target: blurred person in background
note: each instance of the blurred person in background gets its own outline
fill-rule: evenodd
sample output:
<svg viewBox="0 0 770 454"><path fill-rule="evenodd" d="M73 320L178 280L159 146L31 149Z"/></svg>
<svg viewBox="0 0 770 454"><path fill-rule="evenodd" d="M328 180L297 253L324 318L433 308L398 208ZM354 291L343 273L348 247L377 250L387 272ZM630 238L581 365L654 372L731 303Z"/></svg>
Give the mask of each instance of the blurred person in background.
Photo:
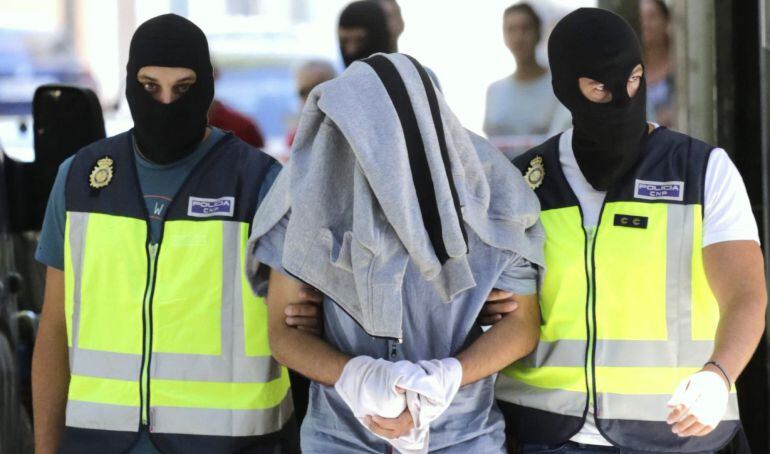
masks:
<svg viewBox="0 0 770 454"><path fill-rule="evenodd" d="M340 14L338 25L338 36L341 55L346 68L355 61L366 58L375 53L390 53L392 43L385 12L378 2L361 0L348 4Z"/></svg>
<svg viewBox="0 0 770 454"><path fill-rule="evenodd" d="M674 120L675 94L674 70L670 56L671 41L669 28L670 24L670 12L664 0L641 0L640 5L640 18L642 29L642 41L645 60L645 75L647 79L647 107L649 118L663 126L671 126Z"/></svg>
<svg viewBox="0 0 770 454"><path fill-rule="evenodd" d="M405 28L405 25L400 6L396 0L370 0L380 5L384 11L390 35L390 45L389 52L398 52L399 50L398 41Z"/></svg>
<svg viewBox="0 0 770 454"><path fill-rule="evenodd" d="M399 52L399 46L398 41L405 28L405 25L400 6L396 0L368 0L378 4L382 7L385 14L391 42L388 53ZM424 67L436 87L440 91L442 89L438 78L433 70L428 67Z"/></svg>
<svg viewBox="0 0 770 454"><path fill-rule="evenodd" d="M514 136L541 136L559 132L570 127L570 114L553 95L549 70L536 61L536 48L541 38L541 19L529 3L517 3L507 8L503 14L503 34L505 45L512 53L516 62L516 69L514 73L490 85L487 91L485 115L483 129L487 136L500 146L494 139L510 140ZM530 145L517 147L521 153Z"/></svg>
<svg viewBox="0 0 770 454"><path fill-rule="evenodd" d="M339 21L338 34L341 54L346 68L353 62L367 57L375 53L389 53L398 52L398 45L397 41L404 28L404 23L398 3L394 0L363 0L351 3L342 11ZM437 77L429 67L424 68L436 87L441 92L441 87ZM391 34L394 30L396 34L395 38Z"/></svg>
<svg viewBox="0 0 770 454"><path fill-rule="evenodd" d="M219 100L214 99L209 109L208 114L209 124L225 131L230 131L237 137L256 148L263 148L265 144L264 137L256 122L247 116L226 105ZM214 73L215 82L218 78L219 72L215 66Z"/></svg>
<svg viewBox="0 0 770 454"><path fill-rule="evenodd" d="M301 112L310 93L315 86L332 79L336 76L336 71L334 67L330 62L320 59L314 59L303 62L296 71L295 80L298 95L300 102L300 112ZM293 143L296 132L296 124L287 135L286 143L290 148Z"/></svg>

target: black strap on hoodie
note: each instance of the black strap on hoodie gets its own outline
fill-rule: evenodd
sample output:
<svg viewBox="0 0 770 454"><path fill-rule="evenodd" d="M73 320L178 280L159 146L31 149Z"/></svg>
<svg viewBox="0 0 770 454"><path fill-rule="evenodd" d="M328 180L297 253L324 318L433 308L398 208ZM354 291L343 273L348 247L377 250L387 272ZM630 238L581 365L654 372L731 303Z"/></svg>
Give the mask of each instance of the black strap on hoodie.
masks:
<svg viewBox="0 0 770 454"><path fill-rule="evenodd" d="M432 175L428 163L425 149L414 109L403 80L394 64L384 55L375 55L362 61L371 66L382 82L397 112L404 134L412 176L420 208L422 220L437 257L443 265L449 258L443 238L440 213L438 209ZM435 91L431 82L423 68L415 60L410 58L417 68L425 87L440 147L449 186L467 250L467 236L454 182L451 174L444 132Z"/></svg>

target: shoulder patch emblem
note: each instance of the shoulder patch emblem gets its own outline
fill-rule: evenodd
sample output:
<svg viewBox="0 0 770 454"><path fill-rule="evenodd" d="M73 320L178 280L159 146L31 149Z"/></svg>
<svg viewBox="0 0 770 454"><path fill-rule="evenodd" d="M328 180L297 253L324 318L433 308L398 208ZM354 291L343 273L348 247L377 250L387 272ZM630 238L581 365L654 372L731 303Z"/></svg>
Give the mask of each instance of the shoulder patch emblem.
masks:
<svg viewBox="0 0 770 454"><path fill-rule="evenodd" d="M114 161L110 158L105 156L97 161L96 165L90 174L89 179L90 186L93 188L98 189L105 187L110 184L114 172L113 165Z"/></svg>
<svg viewBox="0 0 770 454"><path fill-rule="evenodd" d="M537 156L530 161L530 165L525 174L525 179L530 188L534 190L541 186L545 176L545 171L543 163L543 160L541 156Z"/></svg>

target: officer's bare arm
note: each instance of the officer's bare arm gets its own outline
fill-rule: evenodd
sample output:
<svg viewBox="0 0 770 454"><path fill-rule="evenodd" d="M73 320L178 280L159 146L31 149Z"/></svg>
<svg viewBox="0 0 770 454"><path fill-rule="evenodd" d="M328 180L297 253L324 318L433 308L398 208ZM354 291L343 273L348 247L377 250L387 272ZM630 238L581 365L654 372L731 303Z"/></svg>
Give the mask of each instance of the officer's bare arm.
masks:
<svg viewBox="0 0 770 454"><path fill-rule="evenodd" d="M465 350L456 356L463 367L463 378L460 386L477 381L498 372L513 362L529 354L536 346L539 338L540 314L536 294L530 295L513 295L511 300L517 304L515 310L504 314L493 326Z"/></svg>
<svg viewBox="0 0 770 454"><path fill-rule="evenodd" d="M269 341L273 355L278 362L300 373L314 381L330 386L334 385L339 378L349 358L329 345L320 337L310 332L294 328L286 323L286 309L296 297L302 288L303 284L292 278L275 271L271 271L267 296L269 332Z"/></svg>
<svg viewBox="0 0 770 454"><path fill-rule="evenodd" d="M35 453L46 454L57 452L65 421L65 410L70 377L68 360L67 339L64 305L64 272L48 266L47 271L43 310L39 329L35 345L32 366L32 390L34 417Z"/></svg>
<svg viewBox="0 0 770 454"><path fill-rule="evenodd" d="M744 369L751 357L764 330L765 313L767 301L762 253L757 243L750 241L730 241L710 245L703 249L703 261L708 282L719 304L720 317L715 338L715 344L711 359L720 364L733 383ZM681 436L703 436L709 434L714 428L702 424L695 416L691 415L673 425L672 430ZM672 410L669 416L670 420L679 420L686 408L681 406ZM710 364L703 367L721 376L723 372L717 367Z"/></svg>
<svg viewBox="0 0 770 454"><path fill-rule="evenodd" d="M715 346L712 359L724 367L733 383L744 369L753 354L764 331L767 300L763 258L759 245L753 241L729 241L710 245L703 249L703 261L708 282L718 302L720 310L720 318L715 339ZM719 369L709 366L715 372L719 373Z"/></svg>

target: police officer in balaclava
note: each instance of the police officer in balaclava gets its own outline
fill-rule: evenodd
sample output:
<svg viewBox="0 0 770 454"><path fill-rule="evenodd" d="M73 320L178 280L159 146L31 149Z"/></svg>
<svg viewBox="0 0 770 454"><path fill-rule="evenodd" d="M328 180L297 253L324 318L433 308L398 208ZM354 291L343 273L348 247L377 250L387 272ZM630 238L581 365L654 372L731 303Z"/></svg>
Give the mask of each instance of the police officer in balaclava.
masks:
<svg viewBox="0 0 770 454"><path fill-rule="evenodd" d="M339 17L338 34L340 51L346 68L355 61L360 60L379 52L387 53L391 51L390 34L388 27L387 18L382 7L376 2L362 0L351 3L345 7Z"/></svg>
<svg viewBox="0 0 770 454"><path fill-rule="evenodd" d="M184 18L170 13L146 21L136 30L130 45L126 92L135 128L85 147L61 165L48 205L36 259L48 266L44 307L33 360L33 393L37 453L171 453L298 452L298 444L287 371L272 358L267 338L266 309L245 284L243 260L249 226L263 197L281 167L270 157L227 132L207 126L207 112L215 91L207 39L196 25Z"/></svg>
<svg viewBox="0 0 770 454"><path fill-rule="evenodd" d="M207 113L214 96L214 77L205 35L194 23L175 15L163 15L147 21L138 28L131 42L127 67L126 95L134 122L133 134L142 155L157 164L169 164L191 153L202 140L207 132ZM175 81L167 98L160 96L163 88L156 76L165 75L172 67L183 73L183 79Z"/></svg>
<svg viewBox="0 0 770 454"><path fill-rule="evenodd" d="M576 159L582 173L596 190L605 191L631 168L641 156L647 134L646 111L646 88L642 68L642 54L637 36L629 25L613 13L603 10L578 10L562 20L551 34L548 44L549 62L551 66L553 87L556 97L571 111L574 125L572 143ZM588 97L581 90L581 86L591 88Z"/></svg>
<svg viewBox="0 0 770 454"><path fill-rule="evenodd" d="M524 445L524 452L714 452L725 446L741 429L734 383L753 354L763 332L767 298L757 228L743 181L724 150L646 121L644 67L638 38L627 22L608 10L582 7L561 19L549 38L548 48L554 94L571 111L574 126L513 160L541 202L541 221L545 230L546 271L539 296L542 317L540 343L527 360L513 364L499 374L496 392L510 438ZM508 312L499 302L488 302L483 316Z"/></svg>

